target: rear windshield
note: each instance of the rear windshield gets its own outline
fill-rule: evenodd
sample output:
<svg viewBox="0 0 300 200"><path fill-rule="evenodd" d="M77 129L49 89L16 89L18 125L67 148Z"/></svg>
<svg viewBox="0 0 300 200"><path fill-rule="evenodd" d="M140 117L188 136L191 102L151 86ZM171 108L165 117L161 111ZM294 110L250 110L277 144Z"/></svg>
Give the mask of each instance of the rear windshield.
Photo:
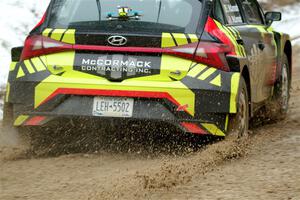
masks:
<svg viewBox="0 0 300 200"><path fill-rule="evenodd" d="M125 32L172 32L195 33L201 16L202 4L201 0L54 0L52 3L52 7L50 15L49 26L51 28L74 28L78 30L93 30Z"/></svg>

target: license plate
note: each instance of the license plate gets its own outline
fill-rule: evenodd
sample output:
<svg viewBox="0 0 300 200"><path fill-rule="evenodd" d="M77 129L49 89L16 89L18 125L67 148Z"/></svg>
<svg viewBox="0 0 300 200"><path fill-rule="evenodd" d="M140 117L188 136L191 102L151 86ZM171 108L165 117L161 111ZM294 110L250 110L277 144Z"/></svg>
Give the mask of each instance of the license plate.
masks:
<svg viewBox="0 0 300 200"><path fill-rule="evenodd" d="M133 111L134 99L130 98L125 98L107 97L94 97L93 110L93 114L94 116L113 117L132 117Z"/></svg>

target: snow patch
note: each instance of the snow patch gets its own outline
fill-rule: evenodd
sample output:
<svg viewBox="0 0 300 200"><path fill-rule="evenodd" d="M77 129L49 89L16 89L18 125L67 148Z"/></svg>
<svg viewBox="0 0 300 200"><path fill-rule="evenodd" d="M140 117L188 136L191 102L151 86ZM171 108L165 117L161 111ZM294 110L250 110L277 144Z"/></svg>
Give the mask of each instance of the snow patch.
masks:
<svg viewBox="0 0 300 200"><path fill-rule="evenodd" d="M8 70L11 58L10 51L12 47L22 46L26 36L31 30L39 21L46 10L49 2L49 0L44 0L40 1L34 0L0 0L0 11L1 15L0 20L0 25L1 29L0 34L0 64L1 68L0 73L0 86L5 84L7 78Z"/></svg>
<svg viewBox="0 0 300 200"><path fill-rule="evenodd" d="M26 36L31 30L39 21L46 10L50 0L43 0L39 1L35 0L0 0L0 11L1 15L0 20L0 29L1 27L0 36L0 88L4 88L4 86L7 80L7 77L11 60L11 56L10 51L12 47L22 46ZM3 105L3 100L0 96L0 120L2 119L3 113L2 109Z"/></svg>
<svg viewBox="0 0 300 200"><path fill-rule="evenodd" d="M300 20L300 11L299 13L300 7L300 3L296 3L298 4L295 4L287 6L281 8L277 8L273 9L282 12L282 21L273 23L273 26L277 31L286 33L290 34L292 41L293 39L293 44L300 44Z"/></svg>

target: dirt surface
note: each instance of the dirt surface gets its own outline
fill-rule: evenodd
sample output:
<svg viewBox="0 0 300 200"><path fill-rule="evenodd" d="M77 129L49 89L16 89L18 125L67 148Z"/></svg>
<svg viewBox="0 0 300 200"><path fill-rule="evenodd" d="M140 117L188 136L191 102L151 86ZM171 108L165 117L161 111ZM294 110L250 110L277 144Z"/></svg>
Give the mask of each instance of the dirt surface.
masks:
<svg viewBox="0 0 300 200"><path fill-rule="evenodd" d="M123 134L117 139L106 138L105 142L113 144L97 149L92 154L86 147L81 151L77 149L66 147L61 151L52 151L60 148L52 143L48 144L49 151L33 152L25 142L22 146L16 134L1 130L0 139L0 199L7 200L23 199L46 200L69 200L136 199L241 199L300 200L300 194L300 89L300 68L297 67L293 74L293 86L290 106L291 110L287 119L283 121L254 128L250 137L243 140L233 140L229 139L200 147L191 147L195 142L182 142L180 137L171 136L156 138L150 137L141 132L127 135L123 141ZM300 51L296 50L294 58L300 55ZM178 142L170 142L169 138L173 140ZM140 134L145 136L135 137Z"/></svg>

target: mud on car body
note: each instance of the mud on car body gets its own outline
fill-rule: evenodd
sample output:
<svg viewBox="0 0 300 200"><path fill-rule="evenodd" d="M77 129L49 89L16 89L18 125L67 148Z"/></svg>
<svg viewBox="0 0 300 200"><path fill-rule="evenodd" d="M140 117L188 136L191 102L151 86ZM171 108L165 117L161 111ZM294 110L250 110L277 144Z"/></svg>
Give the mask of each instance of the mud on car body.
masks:
<svg viewBox="0 0 300 200"><path fill-rule="evenodd" d="M78 117L85 117L99 120L104 119L161 121L175 126L188 133L224 136L235 130L239 136L247 132L249 119L255 116L256 111L275 101L280 106L276 109L284 114L287 112L291 74L291 43L288 35L274 31L271 27L272 22L281 19L281 14L274 12L263 12L256 0L181 0L118 1L96 0L52 0L42 20L31 32L22 47L12 49L12 58L6 95L4 119L7 123L17 127L28 126L46 126L52 122L61 118L70 119Z"/></svg>

